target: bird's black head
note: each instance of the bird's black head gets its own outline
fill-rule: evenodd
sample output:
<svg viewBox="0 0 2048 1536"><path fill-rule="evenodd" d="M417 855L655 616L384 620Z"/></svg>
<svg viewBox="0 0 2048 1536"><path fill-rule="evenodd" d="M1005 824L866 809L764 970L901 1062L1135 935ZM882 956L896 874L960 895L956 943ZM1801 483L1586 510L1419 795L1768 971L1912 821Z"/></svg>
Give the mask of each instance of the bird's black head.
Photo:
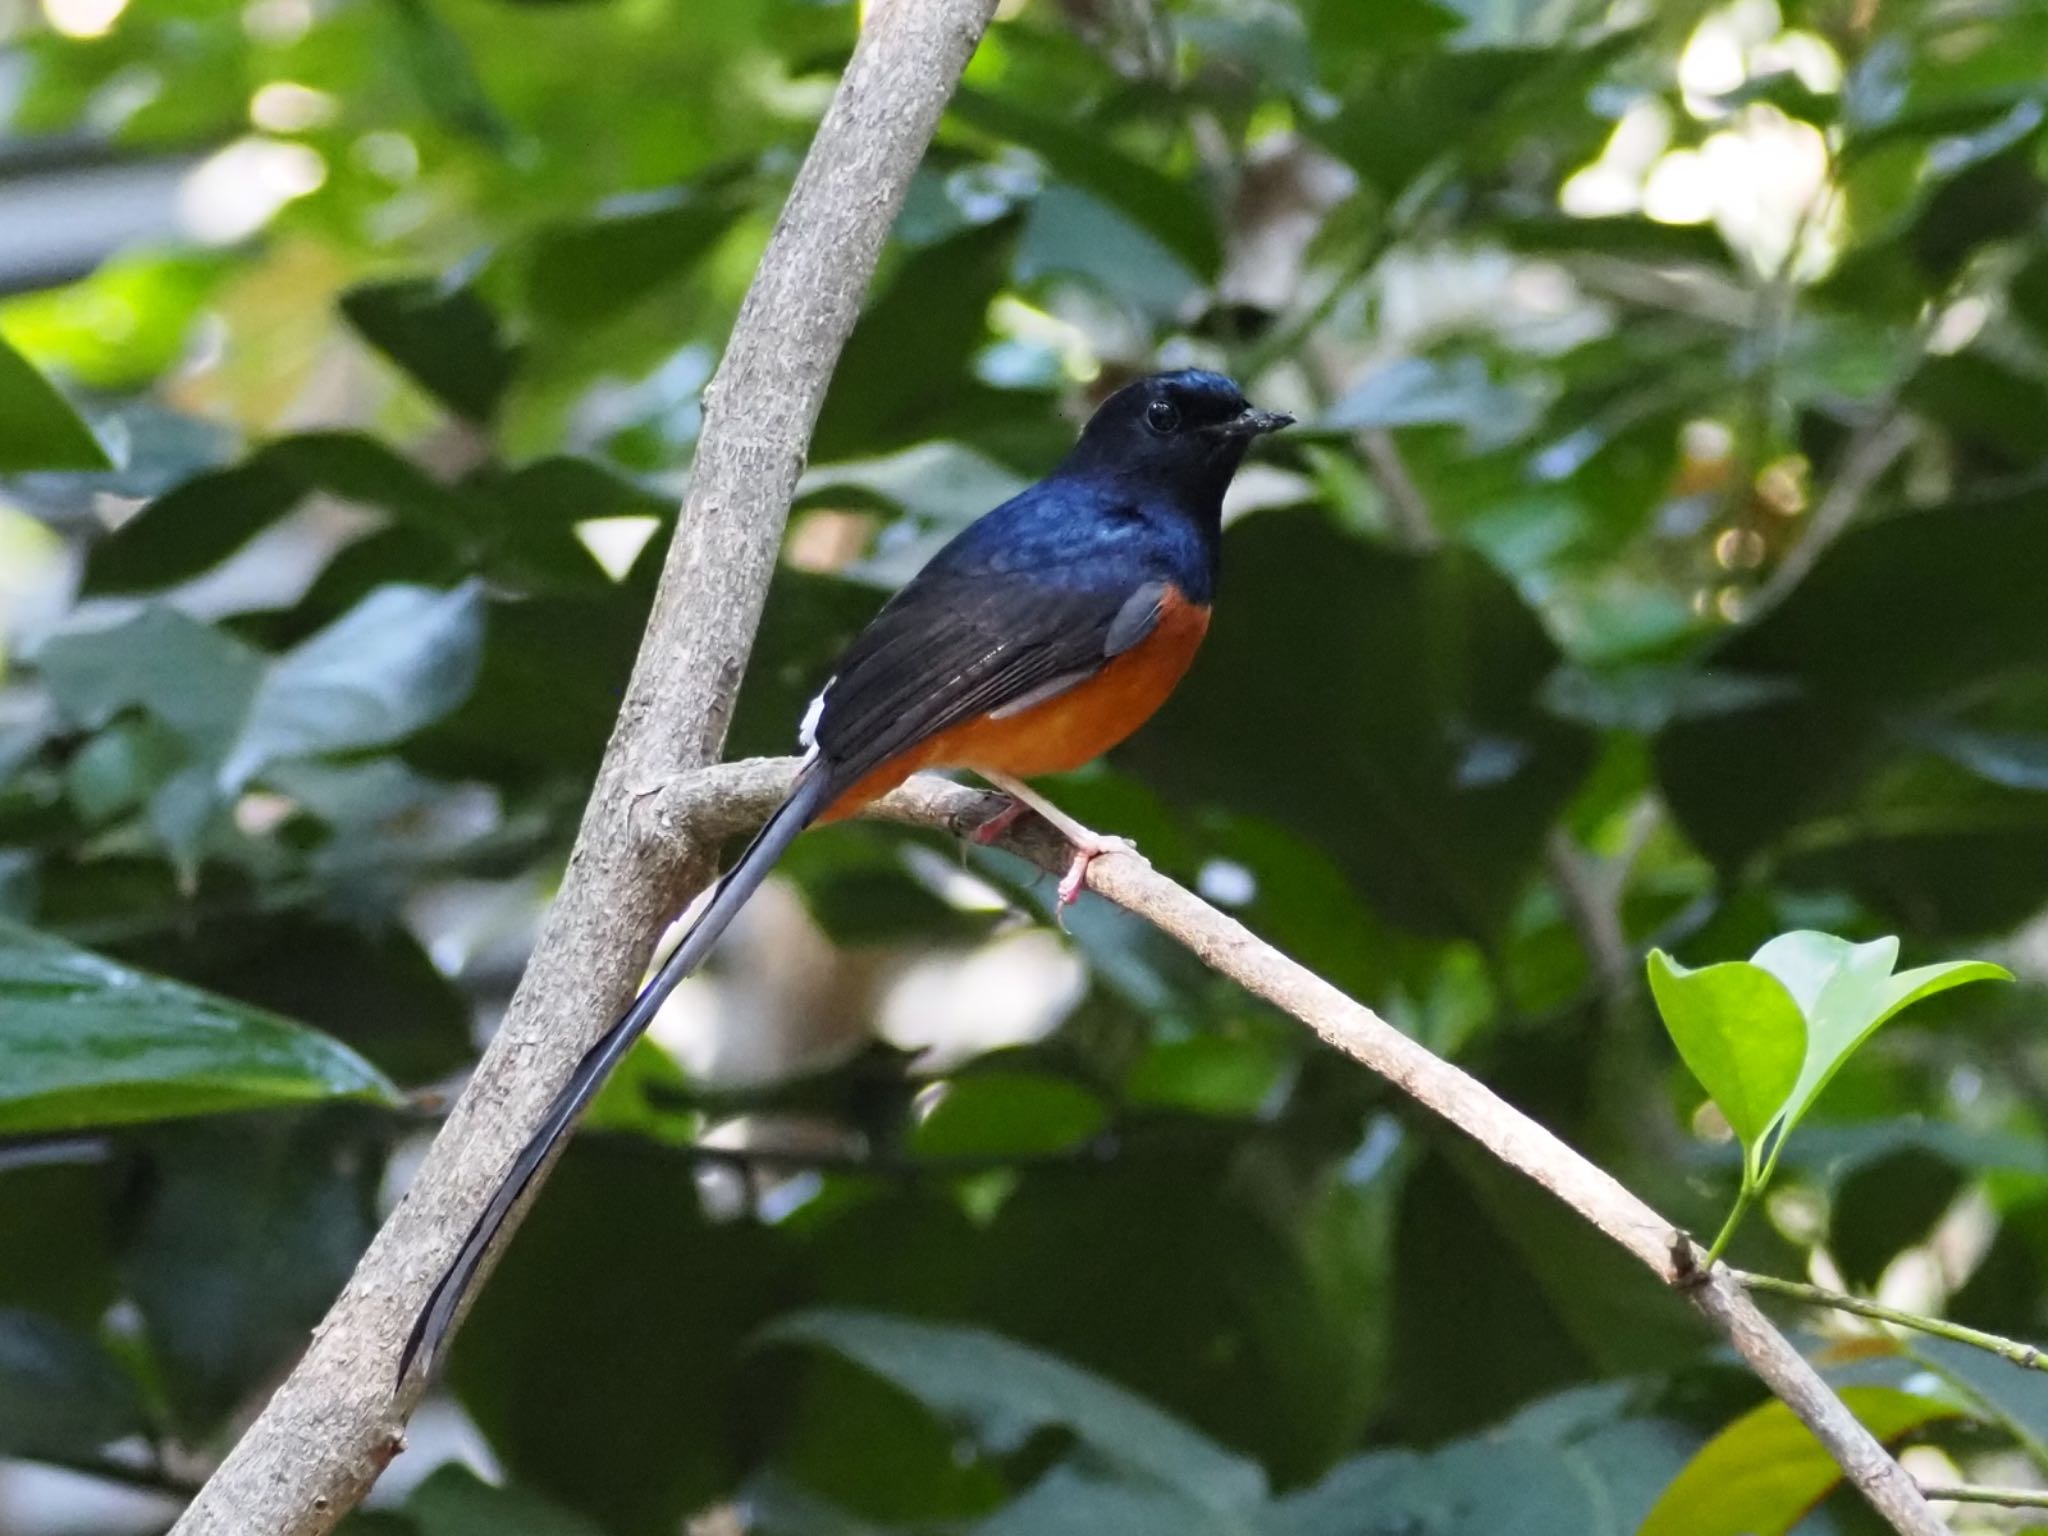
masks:
<svg viewBox="0 0 2048 1536"><path fill-rule="evenodd" d="M1097 408L1062 468L1069 471L1145 482L1194 499L1205 507L1217 505L1254 438L1292 424L1292 417L1252 407L1233 380L1211 371L1191 369L1145 376L1119 389Z"/></svg>

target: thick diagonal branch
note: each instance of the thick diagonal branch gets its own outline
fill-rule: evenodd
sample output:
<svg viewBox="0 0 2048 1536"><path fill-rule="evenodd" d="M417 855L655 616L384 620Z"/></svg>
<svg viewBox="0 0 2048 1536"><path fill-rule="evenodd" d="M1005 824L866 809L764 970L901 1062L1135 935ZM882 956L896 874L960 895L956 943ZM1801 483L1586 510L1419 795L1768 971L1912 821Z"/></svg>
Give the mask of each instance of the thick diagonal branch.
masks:
<svg viewBox="0 0 2048 1536"><path fill-rule="evenodd" d="M1726 1336L1757 1376L1801 1419L1874 1508L1903 1536L1950 1536L1912 1480L1752 1301L1727 1268L1699 1269L1702 1254L1684 1235L1607 1173L1469 1075L1442 1059L1138 858L1108 854L1087 866L1088 887L1159 928L1220 973L1306 1024L1331 1046L1363 1064L1563 1201L1680 1292ZM757 825L782 799L795 766L792 760L757 760L709 768L679 779L654 800L645 824L653 838L699 849ZM921 775L871 808L868 815L961 835L987 820L1002 799ZM1066 867L1070 851L1041 824L1027 820L996 844L1055 874Z"/></svg>
<svg viewBox="0 0 2048 1536"><path fill-rule="evenodd" d="M689 842L650 843L631 823L647 787L719 753L818 412L889 229L945 105L992 14L997 0L877 0L773 233L711 387L690 483L631 683L584 816L561 889L502 1027L400 1206L385 1224L294 1371L178 1522L177 1536L308 1536L330 1529L360 1498L399 1447L418 1381L392 1397L399 1348L429 1288L578 1056L634 991L648 953L704 859Z"/></svg>

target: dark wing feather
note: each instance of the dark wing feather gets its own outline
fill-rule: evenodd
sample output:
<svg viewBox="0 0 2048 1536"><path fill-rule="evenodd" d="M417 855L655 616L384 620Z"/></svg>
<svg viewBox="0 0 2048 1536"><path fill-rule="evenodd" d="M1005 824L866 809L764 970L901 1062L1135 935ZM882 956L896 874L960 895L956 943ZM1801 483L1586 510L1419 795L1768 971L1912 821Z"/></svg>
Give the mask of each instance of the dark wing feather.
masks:
<svg viewBox="0 0 2048 1536"><path fill-rule="evenodd" d="M948 727L997 710L1065 677L1078 682L1149 633L1162 608L1163 584L1131 581L1079 585L984 571L960 578L919 578L901 591L849 648L826 691L814 738L836 775L853 779Z"/></svg>

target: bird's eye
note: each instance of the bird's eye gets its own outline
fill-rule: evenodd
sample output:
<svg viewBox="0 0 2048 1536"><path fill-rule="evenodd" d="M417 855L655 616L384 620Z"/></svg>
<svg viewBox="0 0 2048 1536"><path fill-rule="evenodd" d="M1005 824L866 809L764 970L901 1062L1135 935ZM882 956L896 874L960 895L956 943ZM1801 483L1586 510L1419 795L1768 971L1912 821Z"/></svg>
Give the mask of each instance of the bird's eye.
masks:
<svg viewBox="0 0 2048 1536"><path fill-rule="evenodd" d="M1181 419L1179 411L1169 400L1156 399L1147 406L1144 418L1146 426L1153 432L1163 436L1171 433L1179 427Z"/></svg>

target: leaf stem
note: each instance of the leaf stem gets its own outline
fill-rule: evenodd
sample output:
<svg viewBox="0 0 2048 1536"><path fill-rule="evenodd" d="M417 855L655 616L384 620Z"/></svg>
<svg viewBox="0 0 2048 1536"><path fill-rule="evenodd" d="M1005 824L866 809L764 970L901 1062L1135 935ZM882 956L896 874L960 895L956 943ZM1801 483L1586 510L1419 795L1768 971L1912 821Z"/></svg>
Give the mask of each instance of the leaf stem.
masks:
<svg viewBox="0 0 2048 1536"><path fill-rule="evenodd" d="M2018 1508L2033 1508L2048 1509L2048 1490L1973 1484L1949 1485L1921 1484L1920 1491L1924 1497L1933 1500L1990 1504Z"/></svg>
<svg viewBox="0 0 2048 1536"><path fill-rule="evenodd" d="M1995 1354L2020 1367L2048 1372L2048 1357L2034 1345L1934 1317L1912 1313L1830 1289L1771 1276L1736 1270L1733 1277L1748 1289L1775 1294L1920 1332Z"/></svg>
<svg viewBox="0 0 2048 1536"><path fill-rule="evenodd" d="M1709 1249L1702 1267L1710 1269L1719 1258L1761 1188L1761 1182L1753 1183L1746 1179L1723 1225Z"/></svg>

